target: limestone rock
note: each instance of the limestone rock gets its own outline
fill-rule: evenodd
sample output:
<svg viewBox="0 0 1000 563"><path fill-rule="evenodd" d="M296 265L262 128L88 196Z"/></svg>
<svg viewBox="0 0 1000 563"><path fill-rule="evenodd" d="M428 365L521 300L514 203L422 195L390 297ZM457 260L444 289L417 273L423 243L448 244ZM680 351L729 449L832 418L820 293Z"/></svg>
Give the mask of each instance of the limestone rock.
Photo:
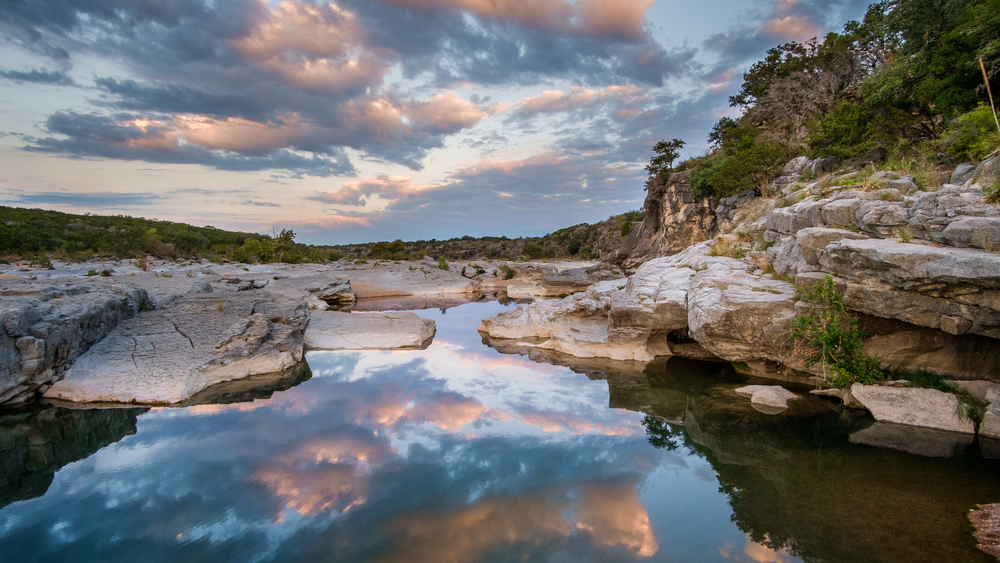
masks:
<svg viewBox="0 0 1000 563"><path fill-rule="evenodd" d="M269 283L265 289L269 292L291 298L304 300L308 303L311 310L325 310L329 307L344 308L355 304L358 296L352 289L349 281L339 277L320 274L291 277L282 277Z"/></svg>
<svg viewBox="0 0 1000 563"><path fill-rule="evenodd" d="M19 404L34 398L37 390L57 380L68 365L123 322L150 305L145 290L121 285L97 287L66 282L53 285L39 284L27 281L5 280L0 295L0 323L4 327L0 334L0 404Z"/></svg>
<svg viewBox="0 0 1000 563"><path fill-rule="evenodd" d="M410 349L423 349L429 345L435 333L435 324L433 320L420 318L412 313L349 313L330 311L313 312L305 338L306 348L322 350Z"/></svg>
<svg viewBox="0 0 1000 563"><path fill-rule="evenodd" d="M981 436L983 436L1000 439L1000 385L992 385L986 394L985 401L988 405L982 423L979 430Z"/></svg>
<svg viewBox="0 0 1000 563"><path fill-rule="evenodd" d="M449 295L455 294L470 295L480 292L480 282L462 277L457 271L440 269L435 265L424 262L416 265L395 265L379 264L351 266L340 269L331 270L330 274L349 280L352 288L359 299L404 296Z"/></svg>
<svg viewBox="0 0 1000 563"><path fill-rule="evenodd" d="M254 375L284 371L303 359L303 330L308 322L309 314L305 303L262 292L238 292L226 296L194 295L183 297L171 306L135 316L119 325L110 334L80 357L67 372L65 379L57 382L44 394L45 398L74 402L96 402L150 404L170 404L183 402L196 393L215 384Z"/></svg>
<svg viewBox="0 0 1000 563"><path fill-rule="evenodd" d="M870 411L877 421L970 434L975 434L974 424L968 420L963 420L958 416L959 404L954 395L932 389L914 388L899 388L854 384L851 388L852 395Z"/></svg>
<svg viewBox="0 0 1000 563"><path fill-rule="evenodd" d="M968 163L964 163L958 165L951 175L950 180L950 184L960 185L964 185L967 181L971 180L976 170L976 166Z"/></svg>
<svg viewBox="0 0 1000 563"><path fill-rule="evenodd" d="M788 401L799 396L780 386L749 385L734 390L738 395L750 398L753 406L758 410L767 414L775 414L788 408Z"/></svg>
<svg viewBox="0 0 1000 563"><path fill-rule="evenodd" d="M718 233L717 219L713 211L715 204L710 198L700 202L694 201L690 194L690 170L673 173L666 182L654 178L649 187L644 206L647 212L639 227L633 230L618 251L609 261L625 265L631 271L644 262L656 258L675 254L696 243L710 239Z"/></svg>
<svg viewBox="0 0 1000 563"><path fill-rule="evenodd" d="M970 519L975 529L974 535L978 543L978 548L1000 560L1000 503L991 504L981 505L970 511Z"/></svg>
<svg viewBox="0 0 1000 563"><path fill-rule="evenodd" d="M788 342L791 320L795 316L794 289L790 283L747 274L742 261L719 257L704 270L697 273L692 283L688 301L688 325L691 336L706 349L720 358L730 361L740 361L751 359L788 360L791 355Z"/></svg>

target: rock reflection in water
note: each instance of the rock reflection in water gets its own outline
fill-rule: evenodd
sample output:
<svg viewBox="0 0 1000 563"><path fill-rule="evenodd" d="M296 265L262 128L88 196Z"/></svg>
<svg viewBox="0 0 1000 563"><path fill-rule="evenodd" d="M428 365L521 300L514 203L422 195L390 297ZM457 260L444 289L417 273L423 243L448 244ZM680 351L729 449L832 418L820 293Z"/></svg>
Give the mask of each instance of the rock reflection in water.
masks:
<svg viewBox="0 0 1000 563"><path fill-rule="evenodd" d="M0 415L0 508L16 501L39 497L47 491L57 470L70 463L86 457L106 446L136 432L136 417L149 409L134 409L79 410L50 407L39 407L17 412L11 412Z"/></svg>
<svg viewBox="0 0 1000 563"><path fill-rule="evenodd" d="M607 379L618 406L649 413L645 421L651 444L669 449L681 446L707 459L717 473L721 491L729 498L734 522L758 544L772 550L783 550L809 561L895 562L990 561L974 548L967 516L970 507L1000 498L1000 464L964 451L972 437L956 442L951 437L871 423L867 414L811 397L791 401L789 410L779 415L761 414L731 391L738 385L724 383L724 369L715 378L689 377L691 364L669 362L650 364L646 372L648 387L638 378L629 379L621 391L614 390L619 378ZM902 440L897 449L908 448L921 456L885 449L851 445L868 440L876 446ZM949 457L956 453L969 453L952 459L931 459L925 455Z"/></svg>

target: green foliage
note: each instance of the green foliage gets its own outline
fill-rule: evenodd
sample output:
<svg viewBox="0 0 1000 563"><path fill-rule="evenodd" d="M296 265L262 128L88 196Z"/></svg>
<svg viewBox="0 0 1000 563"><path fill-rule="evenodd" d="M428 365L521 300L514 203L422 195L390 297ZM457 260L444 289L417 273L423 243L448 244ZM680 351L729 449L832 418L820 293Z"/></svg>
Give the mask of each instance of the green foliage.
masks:
<svg viewBox="0 0 1000 563"><path fill-rule="evenodd" d="M437 265L438 268L446 271L450 270L450 267L447 262L444 256L441 256Z"/></svg>
<svg viewBox="0 0 1000 563"><path fill-rule="evenodd" d="M863 354L863 339L868 335L857 326L858 322L848 311L841 296L837 291L833 278L827 275L822 282L817 283L810 289L799 293L800 300L808 303L807 314L793 318L791 340L800 344L796 349L808 365L822 364L827 381L841 388L857 383L870 384L884 378L878 358ZM833 374L827 374L826 367L832 368Z"/></svg>
<svg viewBox="0 0 1000 563"><path fill-rule="evenodd" d="M508 264L503 264L498 268L500 275L499 277L503 280L509 280L513 278L516 274L516 270Z"/></svg>
<svg viewBox="0 0 1000 563"><path fill-rule="evenodd" d="M953 160L958 162L982 159L1000 147L1000 134L995 124L993 112L989 104L981 102L975 109L960 116L953 123L938 140L938 150L946 154Z"/></svg>
<svg viewBox="0 0 1000 563"><path fill-rule="evenodd" d="M653 150L655 156L651 157L649 164L645 168L649 176L650 181L656 178L666 181L670 173L673 169L673 162L679 157L679 150L687 143L676 138L669 142L662 140L654 145Z"/></svg>
<svg viewBox="0 0 1000 563"><path fill-rule="evenodd" d="M405 245L402 240L398 239L390 243L388 242L378 242L373 245L369 251L369 255L376 258L391 259L404 256L406 250Z"/></svg>
<svg viewBox="0 0 1000 563"><path fill-rule="evenodd" d="M730 131L734 129L738 126L738 122L734 119L729 117L722 117L713 127L709 133L708 138L710 145L717 148L721 147L728 136Z"/></svg>
<svg viewBox="0 0 1000 563"><path fill-rule="evenodd" d="M526 257L530 259L535 259L542 258L546 253L544 248L539 244L531 242L524 245L522 250L522 254Z"/></svg>
<svg viewBox="0 0 1000 563"><path fill-rule="evenodd" d="M690 193L693 199L700 201L710 197L716 196L716 191L712 183L712 177L721 169L724 162L724 158L721 154L705 160L701 165L696 167L692 170L690 184Z"/></svg>
<svg viewBox="0 0 1000 563"><path fill-rule="evenodd" d="M761 137L759 129L751 125L745 125L729 130L733 136L723 144L723 158L707 181L715 196L722 197L734 195L759 186L765 195L770 178L780 173L780 165L784 163L786 152L781 144L773 140ZM700 195L704 188L700 185L698 191Z"/></svg>
<svg viewBox="0 0 1000 563"><path fill-rule="evenodd" d="M869 106L848 101L840 101L815 127L808 140L813 156L835 156L848 159L869 156L884 158L889 155L889 150L896 145L901 137L914 120L912 116L903 110L893 107L874 108Z"/></svg>
<svg viewBox="0 0 1000 563"><path fill-rule="evenodd" d="M645 427L648 441L652 446L658 449L664 449L668 451L673 451L679 448L684 442L684 433L682 429L673 427L665 422L651 415L646 414L642 422L643 426Z"/></svg>

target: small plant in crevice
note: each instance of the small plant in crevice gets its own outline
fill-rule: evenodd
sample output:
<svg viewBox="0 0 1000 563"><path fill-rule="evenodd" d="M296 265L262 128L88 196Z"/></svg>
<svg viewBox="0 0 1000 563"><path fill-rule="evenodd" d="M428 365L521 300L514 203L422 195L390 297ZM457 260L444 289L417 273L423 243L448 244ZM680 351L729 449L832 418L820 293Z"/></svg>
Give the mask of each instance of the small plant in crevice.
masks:
<svg viewBox="0 0 1000 563"><path fill-rule="evenodd" d="M444 256L442 255L439 260L437 266L440 269L445 271L450 270L450 267L447 262Z"/></svg>
<svg viewBox="0 0 1000 563"><path fill-rule="evenodd" d="M500 276L501 280L509 280L513 278L516 274L516 270L508 264L502 264L498 269Z"/></svg>
<svg viewBox="0 0 1000 563"><path fill-rule="evenodd" d="M854 383L871 384L886 377L880 369L879 358L866 355L863 351L863 339L867 336L866 332L858 328L858 320L848 311L832 277L828 276L808 290L799 289L798 298L808 304L806 314L798 315L792 321L791 340L796 343L796 352L809 365L822 364L824 380L842 389Z"/></svg>
<svg viewBox="0 0 1000 563"><path fill-rule="evenodd" d="M730 237L721 235L716 237L713 246L709 252L709 256L721 257L719 256L741 259L745 257L745 252L742 244L738 239L735 241Z"/></svg>

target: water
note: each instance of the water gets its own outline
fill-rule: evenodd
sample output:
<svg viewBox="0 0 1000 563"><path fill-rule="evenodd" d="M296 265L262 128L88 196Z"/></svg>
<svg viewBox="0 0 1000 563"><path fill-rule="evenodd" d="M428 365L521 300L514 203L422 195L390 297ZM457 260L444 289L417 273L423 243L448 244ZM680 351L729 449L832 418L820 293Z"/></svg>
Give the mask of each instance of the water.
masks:
<svg viewBox="0 0 1000 563"><path fill-rule="evenodd" d="M1000 463L977 456L976 445L952 459L938 459L850 443L847 434L872 422L816 398L780 416L762 415L731 393L741 379L724 365L671 360L638 371L625 365L501 353L484 345L475 329L481 319L505 308L493 301L417 312L439 323L434 345L423 351L308 353L311 378L287 390L264 389L252 402L202 405L179 409L66 410L50 408L0 416L0 546L3 561L343 561L347 562L610 561L844 561L990 561L975 549L966 513L974 504L1000 501Z"/></svg>

